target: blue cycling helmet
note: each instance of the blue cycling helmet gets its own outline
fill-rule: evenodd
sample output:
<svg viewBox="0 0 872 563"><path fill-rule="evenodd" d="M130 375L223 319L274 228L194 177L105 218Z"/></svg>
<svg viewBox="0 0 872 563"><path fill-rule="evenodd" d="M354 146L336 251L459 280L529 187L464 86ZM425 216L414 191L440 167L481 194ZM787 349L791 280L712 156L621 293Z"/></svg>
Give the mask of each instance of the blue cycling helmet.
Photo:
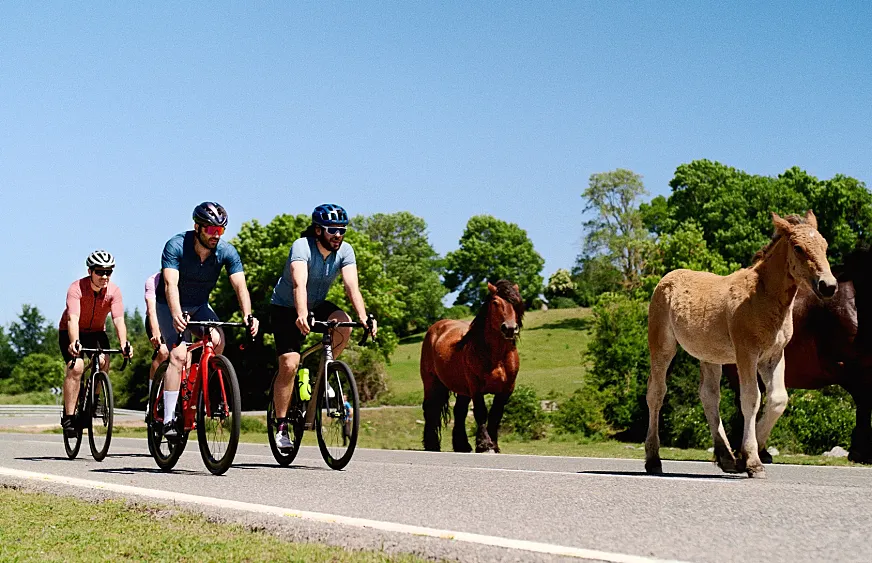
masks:
<svg viewBox="0 0 872 563"><path fill-rule="evenodd" d="M312 214L312 222L317 225L322 226L347 226L349 222L348 216L346 212L341 206L333 204L321 204L315 208Z"/></svg>

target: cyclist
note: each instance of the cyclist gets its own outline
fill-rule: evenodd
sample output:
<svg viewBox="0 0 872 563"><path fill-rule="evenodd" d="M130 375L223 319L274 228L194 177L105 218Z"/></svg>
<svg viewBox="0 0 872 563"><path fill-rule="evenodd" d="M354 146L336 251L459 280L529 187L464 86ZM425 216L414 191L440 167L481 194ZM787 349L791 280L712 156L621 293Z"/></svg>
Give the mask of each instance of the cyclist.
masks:
<svg viewBox="0 0 872 563"><path fill-rule="evenodd" d="M360 292L355 255L352 246L343 240L349 222L347 213L342 207L332 204L323 204L316 207L312 214L312 223L292 245L288 259L271 298L271 322L274 332L279 371L274 387L274 406L277 413L286 413L291 402L293 381L300 359L300 351L304 338L310 331L307 318L310 311L314 312L316 320L337 320L341 322L351 322L350 316L326 299L329 287L341 272L346 292L361 323L367 323L367 314L364 301ZM290 449L293 445L288 433L287 422L282 420L277 428L276 441L279 448ZM351 328L337 328L335 332L335 357L339 356L346 345L351 333ZM377 326L373 320L372 335L376 336Z"/></svg>
<svg viewBox="0 0 872 563"><path fill-rule="evenodd" d="M146 334L152 344L154 351L149 373L149 381L148 386L150 394L154 374L157 368L160 364L168 359L169 355L169 351L167 347L165 338L162 336L158 322L156 308L156 289L159 284L162 284L162 277L160 271L148 277L145 283L145 295L146 311L145 326Z"/></svg>
<svg viewBox="0 0 872 563"><path fill-rule="evenodd" d="M257 335L258 320L251 315L251 303L241 260L237 251L231 244L221 239L228 220L226 210L217 202L200 203L193 211L194 229L174 236L165 245L162 256L162 283L156 286L156 310L159 328L170 349L170 362L166 371L164 389L164 435L169 441L179 436L175 424L175 411L180 385L180 375L186 361L190 331L186 332L187 321L220 320L208 303L209 295L216 284L222 268L226 268L230 283L236 294L241 311L250 324L251 336ZM221 328L211 331L216 355L223 351L225 338ZM185 332L185 337L177 344L175 335Z"/></svg>
<svg viewBox="0 0 872 563"><path fill-rule="evenodd" d="M119 341L125 343L123 347L125 357L130 358L133 350L127 336L122 297L120 288L110 281L115 265L115 258L106 250L95 250L85 259L89 275L73 282L67 290L66 307L60 320L58 336L60 350L66 365L66 371L63 389L64 409L61 419L61 425L66 435L71 437L76 434L74 413L84 368L84 361L78 357L82 347L110 349L110 345L105 328L106 317L111 313ZM110 362L108 354L101 358L101 369L108 374ZM72 368L68 366L76 358Z"/></svg>

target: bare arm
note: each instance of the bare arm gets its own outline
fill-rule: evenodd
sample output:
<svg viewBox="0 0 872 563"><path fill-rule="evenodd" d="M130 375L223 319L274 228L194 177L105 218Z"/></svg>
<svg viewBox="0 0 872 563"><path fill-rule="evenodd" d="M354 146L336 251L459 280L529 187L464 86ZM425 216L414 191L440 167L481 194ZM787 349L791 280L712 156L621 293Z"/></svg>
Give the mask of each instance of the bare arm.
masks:
<svg viewBox="0 0 872 563"><path fill-rule="evenodd" d="M244 272L238 272L229 276L230 283L236 294L242 315L246 320L251 314L251 304L250 295L246 284ZM251 333L253 337L257 334L258 324L258 320L252 317Z"/></svg>
<svg viewBox="0 0 872 563"><path fill-rule="evenodd" d="M308 297L307 293L308 273L308 266L306 262L302 261L293 261L290 266L294 288L293 291L295 308L298 316L296 323L304 336L310 332L307 319L308 313Z"/></svg>
<svg viewBox="0 0 872 563"><path fill-rule="evenodd" d="M179 276L179 271L171 268L163 268L162 273L162 278L164 282L165 294L170 311L173 318L175 328L180 333L184 331L187 324L182 315L178 286Z"/></svg>
<svg viewBox="0 0 872 563"><path fill-rule="evenodd" d="M151 342L155 349L160 345L160 340L161 334L156 312L156 299L146 299L146 321L149 325L152 336Z"/></svg>
<svg viewBox="0 0 872 563"><path fill-rule="evenodd" d="M126 325L123 315L118 317L113 317L113 324L114 324L121 348L124 350L126 346L130 344L127 338L127 332ZM129 350L132 357L132 344Z"/></svg>
<svg viewBox="0 0 872 563"><path fill-rule="evenodd" d="M351 264L342 268L341 272L344 284L345 291L354 308L360 322L366 324L367 322L367 314L363 298L359 288L359 283L358 272L355 264ZM373 338L377 332L377 328L375 320L373 320Z"/></svg>
<svg viewBox="0 0 872 563"><path fill-rule="evenodd" d="M68 328L69 342L70 340L69 350L72 355L77 356L78 352L75 348L75 344L79 339L79 315L69 314Z"/></svg>

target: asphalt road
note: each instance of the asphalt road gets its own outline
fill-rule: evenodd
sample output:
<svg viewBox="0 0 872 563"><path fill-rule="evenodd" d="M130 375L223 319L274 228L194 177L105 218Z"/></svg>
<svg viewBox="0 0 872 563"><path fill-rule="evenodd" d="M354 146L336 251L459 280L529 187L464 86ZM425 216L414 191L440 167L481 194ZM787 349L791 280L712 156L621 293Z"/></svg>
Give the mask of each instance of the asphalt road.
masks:
<svg viewBox="0 0 872 563"><path fill-rule="evenodd" d="M173 473L160 472L148 454L144 439L114 439L108 459L98 464L89 457L86 443L77 461L66 460L60 435L2 433L0 437L0 481L23 481L8 471L22 471L237 501L230 512L274 521L246 507L255 505L374 521L382 547L387 536L399 549L472 561L552 559L521 548L479 552L474 545L458 541L433 540L422 546L414 534L388 531L385 522L530 542L540 545L596 550L603 560L644 561L649 558L691 561L871 561L869 525L872 520L872 469L770 465L767 481L724 475L713 464L697 462L664 462L665 477L650 477L644 474L641 461L630 460L359 450L345 472L328 470L316 448L303 448L293 466L281 469L274 463L267 445L241 445L233 467L222 477L211 476L202 465L195 439L191 441ZM373 547L346 526L307 522L299 517L299 529L283 524L294 539L325 536L349 538L354 547ZM68 484L55 483L57 489L82 489Z"/></svg>

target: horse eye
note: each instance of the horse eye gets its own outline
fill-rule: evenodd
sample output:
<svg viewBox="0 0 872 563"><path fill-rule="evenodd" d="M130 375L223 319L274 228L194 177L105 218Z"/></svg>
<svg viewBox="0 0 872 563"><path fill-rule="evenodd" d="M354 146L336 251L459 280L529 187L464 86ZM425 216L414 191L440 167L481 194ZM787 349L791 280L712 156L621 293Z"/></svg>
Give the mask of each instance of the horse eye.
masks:
<svg viewBox="0 0 872 563"><path fill-rule="evenodd" d="M803 249L800 245L794 245L794 251L799 255L804 255L805 253Z"/></svg>

